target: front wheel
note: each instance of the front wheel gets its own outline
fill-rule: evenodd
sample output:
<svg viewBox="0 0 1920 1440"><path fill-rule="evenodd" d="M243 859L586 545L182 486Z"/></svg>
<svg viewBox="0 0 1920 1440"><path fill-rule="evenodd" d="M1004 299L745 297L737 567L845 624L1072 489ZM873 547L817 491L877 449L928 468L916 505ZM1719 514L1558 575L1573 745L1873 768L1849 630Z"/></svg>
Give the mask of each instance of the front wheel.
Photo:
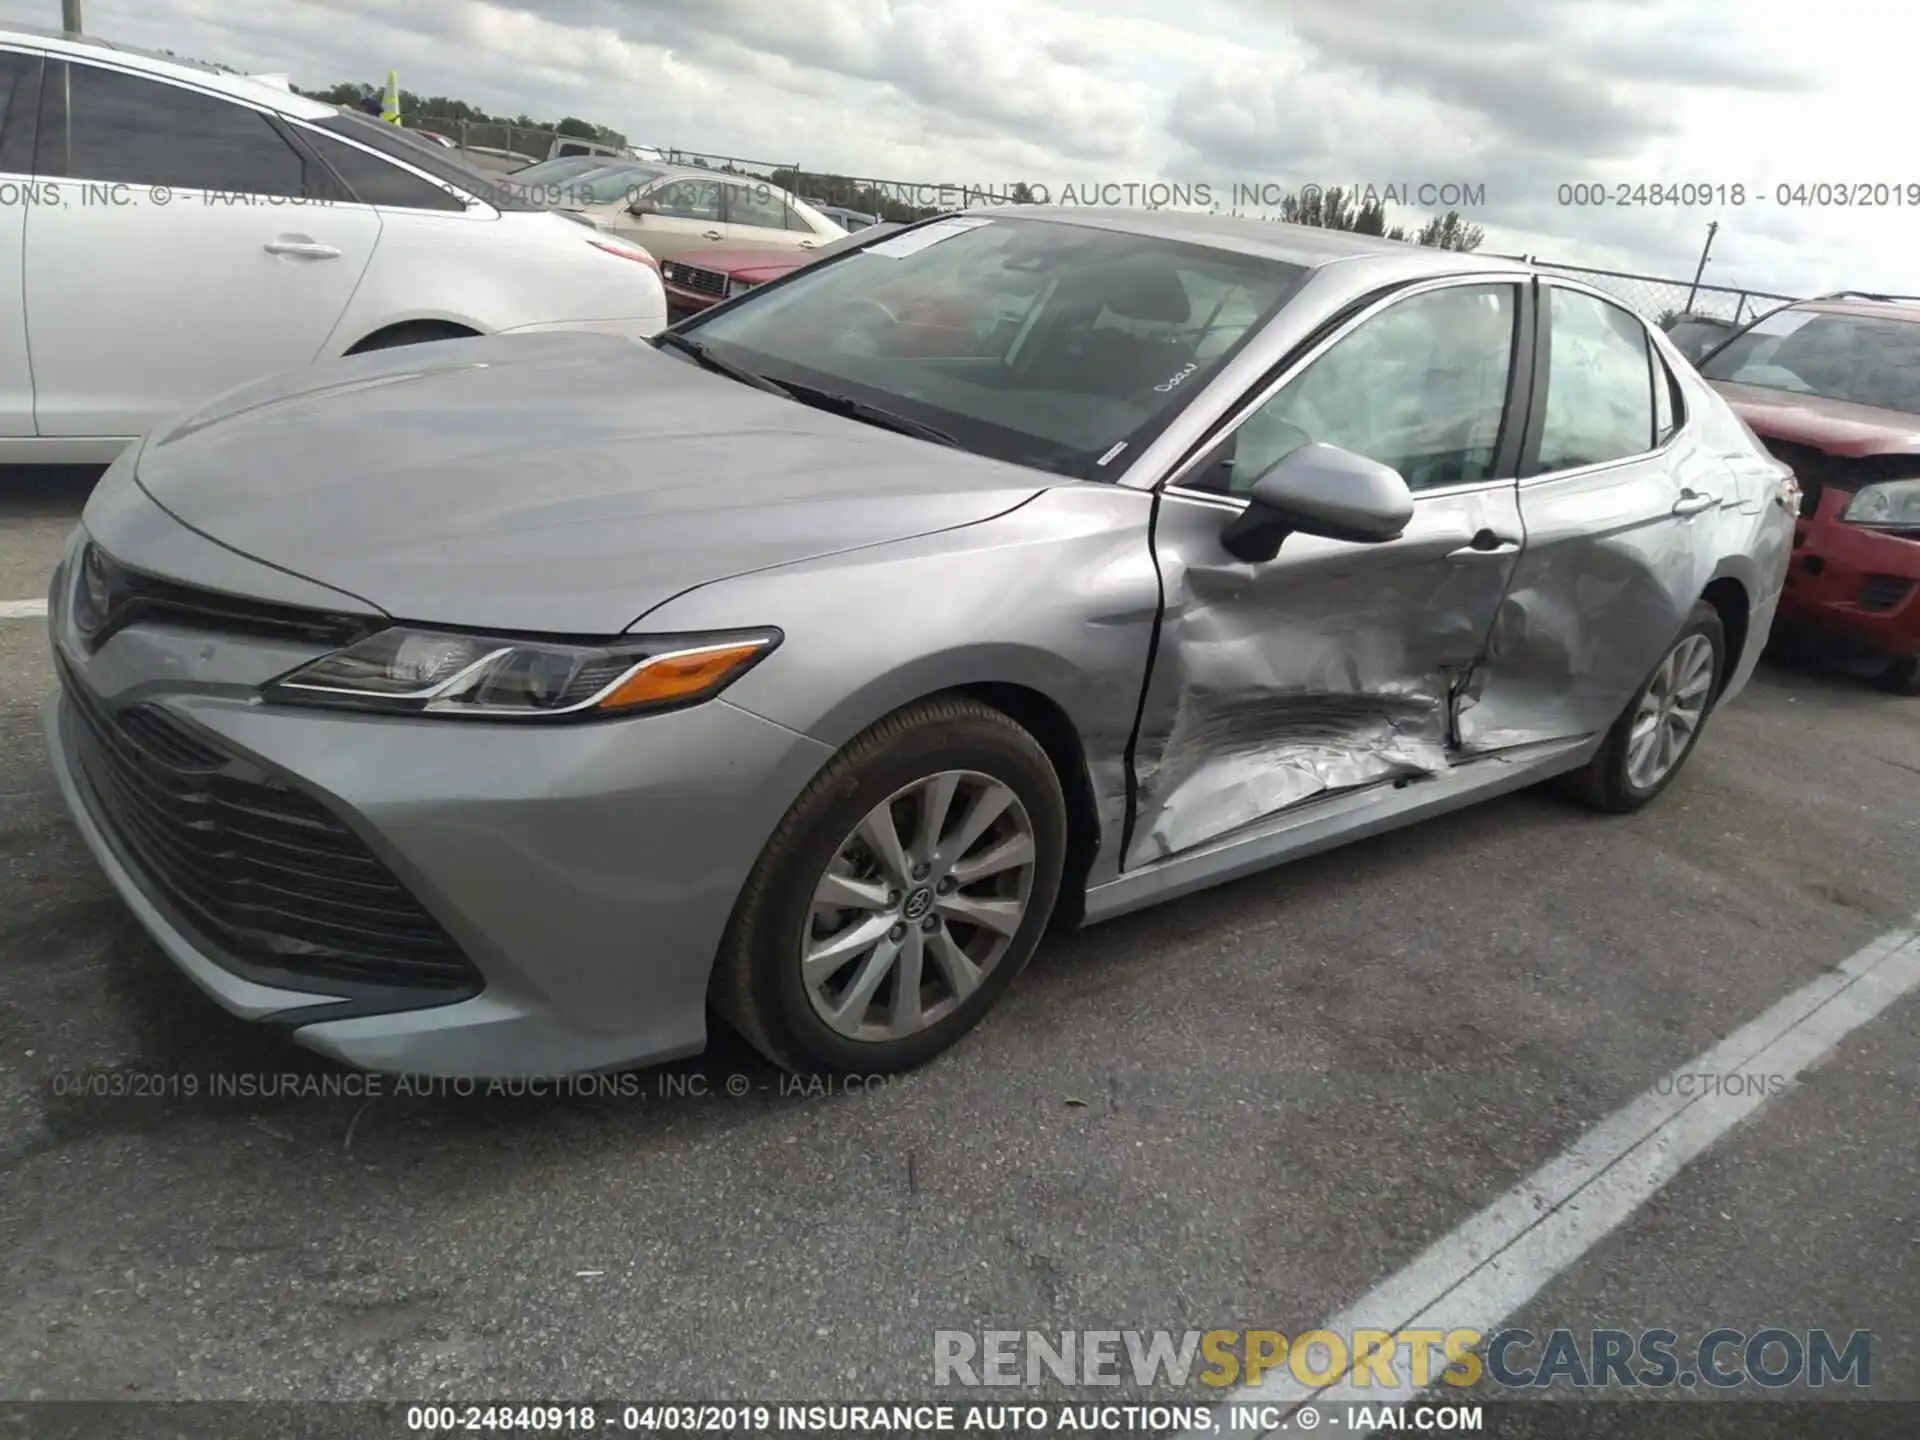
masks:
<svg viewBox="0 0 1920 1440"><path fill-rule="evenodd" d="M709 994L714 1008L758 1050L788 1070L887 1073L917 1066L950 1046L979 1021L1025 966L1045 928L1058 892L1066 847L1065 805L1058 779L1041 745L1006 715L973 700L953 698L924 702L885 720L851 742L811 783L776 829L744 887L717 959Z"/></svg>
<svg viewBox="0 0 1920 1440"><path fill-rule="evenodd" d="M1705 601L1697 602L1676 639L1611 729L1605 742L1587 766L1568 777L1566 788L1576 798L1602 811L1625 813L1640 809L1670 784L1690 756L1721 689L1727 660L1724 629L1717 611Z"/></svg>

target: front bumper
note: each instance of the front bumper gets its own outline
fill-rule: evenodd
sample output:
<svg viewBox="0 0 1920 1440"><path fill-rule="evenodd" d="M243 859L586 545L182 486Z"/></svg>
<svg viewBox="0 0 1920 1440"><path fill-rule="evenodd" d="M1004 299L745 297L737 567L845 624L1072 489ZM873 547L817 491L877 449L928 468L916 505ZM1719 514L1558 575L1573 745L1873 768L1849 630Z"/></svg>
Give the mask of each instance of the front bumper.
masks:
<svg viewBox="0 0 1920 1440"><path fill-rule="evenodd" d="M1780 609L1781 624L1837 634L1858 645L1897 658L1920 655L1920 542L1820 516L1800 523Z"/></svg>
<svg viewBox="0 0 1920 1440"><path fill-rule="evenodd" d="M88 656L59 606L49 617L55 644L78 685L109 712L137 700L229 752L292 781L347 824L457 943L485 982L471 999L362 989L298 978L270 983L194 926L93 789L78 754L81 720L64 692L50 707L46 731L54 770L79 827L112 882L160 946L193 981L235 1015L289 1027L298 1043L360 1068L425 1076L547 1077L663 1061L704 1047L707 976L738 891L779 816L830 755L826 747L719 700L666 715L570 727L436 722L262 706L250 698L256 685L302 658L287 644L208 637L156 626L125 629Z"/></svg>

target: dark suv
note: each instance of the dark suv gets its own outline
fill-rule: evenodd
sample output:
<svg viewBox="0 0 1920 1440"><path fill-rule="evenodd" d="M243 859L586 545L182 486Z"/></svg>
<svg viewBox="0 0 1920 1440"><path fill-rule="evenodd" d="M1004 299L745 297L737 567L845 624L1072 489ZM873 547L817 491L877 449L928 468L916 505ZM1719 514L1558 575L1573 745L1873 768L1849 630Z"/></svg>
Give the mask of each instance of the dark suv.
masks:
<svg viewBox="0 0 1920 1440"><path fill-rule="evenodd" d="M1769 313L1699 360L1699 369L1776 456L1793 468L1804 491L1793 558L1775 632L1812 634L1834 648L1886 658L1882 687L1904 694L1920 694L1920 299L1849 293L1795 303Z"/></svg>

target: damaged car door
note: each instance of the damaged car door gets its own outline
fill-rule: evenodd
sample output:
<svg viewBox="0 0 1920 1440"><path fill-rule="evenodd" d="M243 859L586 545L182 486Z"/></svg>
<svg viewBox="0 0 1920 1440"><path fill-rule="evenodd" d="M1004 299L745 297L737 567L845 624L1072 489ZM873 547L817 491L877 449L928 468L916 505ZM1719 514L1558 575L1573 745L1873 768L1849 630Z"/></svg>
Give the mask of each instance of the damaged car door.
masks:
<svg viewBox="0 0 1920 1440"><path fill-rule="evenodd" d="M1722 508L1742 508L1737 476L1724 459L1690 440L1684 396L1641 321L1622 306L1563 281L1541 282L1536 341L1544 387L1536 392L1518 465L1517 497L1528 543L1496 622L1486 663L1477 671L1458 712L1462 744L1477 754L1606 731L1659 662L1711 578L1716 550L1711 529Z"/></svg>
<svg viewBox="0 0 1920 1440"><path fill-rule="evenodd" d="M1442 772L1455 744L1453 704L1483 651L1522 543L1512 468L1531 361L1532 288L1521 279L1489 281L1484 275L1412 284L1360 312L1250 396L1161 490L1151 539L1163 586L1163 620L1144 699L1134 753L1135 809L1124 864L1134 868L1183 852L1323 794ZM1310 444L1333 447L1396 470L1411 493L1412 517L1398 537L1375 544L1303 532L1287 536L1271 559L1242 559L1229 548L1258 482L1288 455Z"/></svg>

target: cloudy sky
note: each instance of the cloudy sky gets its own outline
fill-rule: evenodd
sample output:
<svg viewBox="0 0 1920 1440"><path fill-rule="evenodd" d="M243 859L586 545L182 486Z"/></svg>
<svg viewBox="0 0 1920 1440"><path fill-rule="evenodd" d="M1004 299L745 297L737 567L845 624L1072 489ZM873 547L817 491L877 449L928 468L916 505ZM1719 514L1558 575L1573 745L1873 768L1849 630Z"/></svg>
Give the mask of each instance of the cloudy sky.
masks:
<svg viewBox="0 0 1920 1440"><path fill-rule="evenodd" d="M1912 146L1916 17L1883 0L1758 0L829 0L84 0L87 28L109 38L262 71L284 71L307 87L398 72L406 89L464 97L493 111L590 118L644 142L892 179L983 185L1205 184L1221 195L1233 184L1483 184L1486 203L1467 216L1488 229L1487 251L1688 276L1710 220L1720 221L1707 280L1799 294L1840 287L1920 290L1920 160ZM1592 181L1744 185L1748 200L1689 209L1562 206L1559 186ZM1880 210L1782 207L1778 184L1884 182L1909 203ZM0 0L0 15L52 24L57 0Z"/></svg>

